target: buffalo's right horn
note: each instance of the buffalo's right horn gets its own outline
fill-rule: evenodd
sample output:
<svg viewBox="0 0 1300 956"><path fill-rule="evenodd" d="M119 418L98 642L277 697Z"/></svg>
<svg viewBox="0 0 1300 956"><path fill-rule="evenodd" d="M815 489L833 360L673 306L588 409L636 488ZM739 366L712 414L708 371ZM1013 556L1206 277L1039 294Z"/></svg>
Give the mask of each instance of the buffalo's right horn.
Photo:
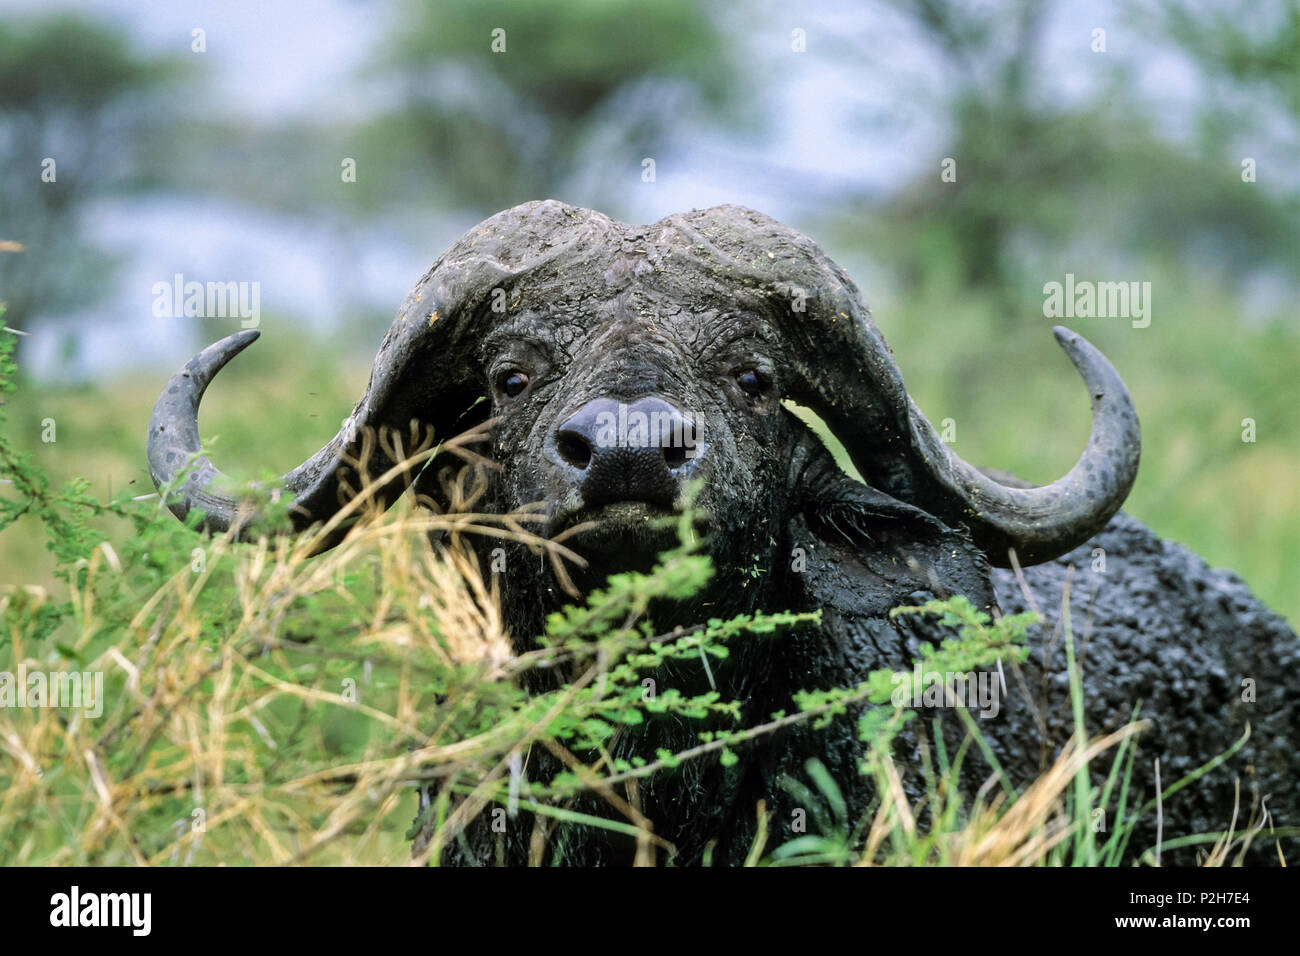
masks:
<svg viewBox="0 0 1300 956"><path fill-rule="evenodd" d="M183 467L194 461L187 479L167 503L177 517L183 519L192 511L203 512L201 527L210 532L223 532L233 527L243 532L254 517L249 503L258 484L242 487L219 471L201 451L196 413L209 382L229 361L259 337L257 330L236 333L204 349L171 379L156 404L149 427L147 449L151 475L159 489L172 482ZM345 501L340 484L351 469L347 462L367 457L360 449L367 442L354 425L357 411L333 440L302 464L280 478L268 490L273 494L286 492L294 497L290 514L297 529L331 517ZM375 448L370 453L372 479L392 465L392 457ZM387 505L401 489L392 487L375 489L376 499ZM409 476L403 476L402 487L409 482Z"/></svg>
<svg viewBox="0 0 1300 956"><path fill-rule="evenodd" d="M577 264L609 251L615 224L604 215L550 200L515 206L477 225L442 255L405 299L377 354L365 394L337 435L315 455L279 479L269 490L292 494L294 524L301 528L330 519L366 483L380 507L391 505L415 476L404 470L382 485L379 480L429 434L440 440L486 421L485 386L476 358L485 337L494 326L513 317L489 307L495 292L527 284L540 289L562 284ZM155 407L148 434L148 458L153 481L162 488L200 451L197 415L202 395L217 372L259 336L253 330L236 333L202 351L169 381ZM179 518L201 509L206 531L246 530L254 516L257 485L241 485L221 474L205 455L198 457L193 472L168 505ZM323 548L338 542L341 532L320 543Z"/></svg>

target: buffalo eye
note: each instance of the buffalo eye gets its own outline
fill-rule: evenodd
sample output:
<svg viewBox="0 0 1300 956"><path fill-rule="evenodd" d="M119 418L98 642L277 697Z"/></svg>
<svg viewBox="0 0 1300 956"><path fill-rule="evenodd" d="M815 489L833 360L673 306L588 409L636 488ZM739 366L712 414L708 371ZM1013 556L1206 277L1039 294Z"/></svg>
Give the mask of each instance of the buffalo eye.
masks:
<svg viewBox="0 0 1300 956"><path fill-rule="evenodd" d="M740 373L737 377L737 383L744 392L752 397L757 397L767 390L770 384L768 376L756 369L750 369Z"/></svg>
<svg viewBox="0 0 1300 956"><path fill-rule="evenodd" d="M517 397L527 389L530 381L528 374L518 370L510 370L500 373L497 379L497 389L507 397L512 398Z"/></svg>

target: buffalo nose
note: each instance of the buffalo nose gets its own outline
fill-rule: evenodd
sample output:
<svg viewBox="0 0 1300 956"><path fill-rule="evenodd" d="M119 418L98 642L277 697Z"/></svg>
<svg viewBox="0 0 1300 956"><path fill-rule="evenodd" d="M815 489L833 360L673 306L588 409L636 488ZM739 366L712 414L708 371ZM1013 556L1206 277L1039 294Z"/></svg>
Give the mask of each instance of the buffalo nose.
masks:
<svg viewBox="0 0 1300 956"><path fill-rule="evenodd" d="M678 494L679 485L703 451L693 420L660 398L643 398L629 404L601 398L587 403L557 429L554 448L557 458L575 472L586 506L634 499L671 507Z"/></svg>

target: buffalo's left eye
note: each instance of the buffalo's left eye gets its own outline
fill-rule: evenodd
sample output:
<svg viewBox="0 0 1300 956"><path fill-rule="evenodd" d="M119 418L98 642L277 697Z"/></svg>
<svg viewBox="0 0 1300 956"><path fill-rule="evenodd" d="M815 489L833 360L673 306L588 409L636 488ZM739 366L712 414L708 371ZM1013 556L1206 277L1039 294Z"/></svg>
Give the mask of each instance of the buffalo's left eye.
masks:
<svg viewBox="0 0 1300 956"><path fill-rule="evenodd" d="M741 389L749 395L755 397L759 396L769 387L770 383L768 376L756 369L751 369L740 373L737 377L737 382Z"/></svg>
<svg viewBox="0 0 1300 956"><path fill-rule="evenodd" d="M497 388L508 397L513 398L523 393L530 381L528 375L521 371L515 370L504 372L498 376Z"/></svg>

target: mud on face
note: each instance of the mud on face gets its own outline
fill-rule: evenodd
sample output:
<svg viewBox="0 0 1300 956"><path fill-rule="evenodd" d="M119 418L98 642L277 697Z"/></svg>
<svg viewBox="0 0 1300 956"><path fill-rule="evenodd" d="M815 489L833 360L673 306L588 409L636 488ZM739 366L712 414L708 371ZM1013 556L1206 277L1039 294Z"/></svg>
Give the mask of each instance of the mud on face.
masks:
<svg viewBox="0 0 1300 956"><path fill-rule="evenodd" d="M653 272L625 286L575 296L531 295L547 302L545 310L523 308L498 325L481 345L479 361L494 420L493 456L501 467L492 490L497 508L508 511L543 502L550 537L583 523L592 527L572 537L570 544L591 561L591 581L613 571L643 568L678 539L676 516L691 505L697 531L720 556L763 553L778 538L777 516L784 510L791 437L790 413L780 406L782 354L775 331L764 317L745 309L730 309Z"/></svg>

